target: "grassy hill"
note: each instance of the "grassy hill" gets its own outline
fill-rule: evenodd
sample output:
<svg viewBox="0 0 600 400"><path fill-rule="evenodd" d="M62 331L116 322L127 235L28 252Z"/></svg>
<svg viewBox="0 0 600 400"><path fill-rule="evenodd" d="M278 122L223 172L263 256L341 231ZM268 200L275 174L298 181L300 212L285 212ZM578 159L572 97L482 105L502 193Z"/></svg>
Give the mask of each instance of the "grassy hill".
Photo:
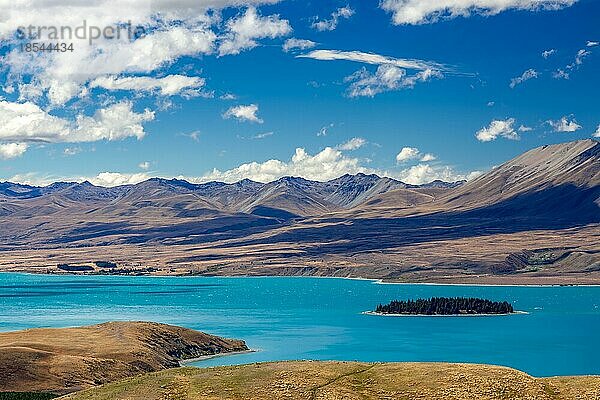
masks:
<svg viewBox="0 0 600 400"><path fill-rule="evenodd" d="M142 322L112 322L88 327L56 329L32 329L23 331L0 333L0 392L49 392L62 394L140 374L179 366L180 360L215 354L247 350L245 343L239 340L225 339L189 329L156 323ZM37 399L26 394L12 395L0 393L0 399Z"/></svg>
<svg viewBox="0 0 600 400"><path fill-rule="evenodd" d="M199 400L242 399L246 400L297 399L347 399L426 399L430 400L503 399L508 400L533 399L537 400L590 399L600 399L600 377L567 377L538 379L511 368L469 364L422 363L393 363L381 364L334 362L280 362L204 369L192 368L183 368L168 370L127 379L66 396L64 400L76 400L125 399L129 400L178 399Z"/></svg>

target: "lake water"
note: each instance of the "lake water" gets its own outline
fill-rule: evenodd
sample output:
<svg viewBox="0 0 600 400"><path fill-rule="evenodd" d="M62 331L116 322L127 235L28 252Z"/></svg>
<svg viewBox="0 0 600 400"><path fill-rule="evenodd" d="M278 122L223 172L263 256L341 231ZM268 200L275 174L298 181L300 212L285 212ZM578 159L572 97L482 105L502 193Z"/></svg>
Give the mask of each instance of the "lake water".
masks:
<svg viewBox="0 0 600 400"><path fill-rule="evenodd" d="M179 325L222 336L244 339L256 353L215 358L194 364L201 367L275 360L300 359L380 361L439 361L484 363L510 366L537 376L584 374L600 374L600 287L498 287L377 284L371 281L317 278L254 278L53 276L18 274L0 274L0 330L5 331L36 327L60 327L90 324L113 320L146 320ZM526 315L457 317L380 317L360 314L390 300L431 296L472 296L512 302L516 310L528 311Z"/></svg>

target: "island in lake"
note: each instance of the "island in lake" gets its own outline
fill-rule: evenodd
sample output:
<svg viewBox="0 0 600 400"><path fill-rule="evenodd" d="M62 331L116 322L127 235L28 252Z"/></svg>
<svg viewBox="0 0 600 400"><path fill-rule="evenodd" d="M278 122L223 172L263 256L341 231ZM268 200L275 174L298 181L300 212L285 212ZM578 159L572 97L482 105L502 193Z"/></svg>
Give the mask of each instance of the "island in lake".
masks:
<svg viewBox="0 0 600 400"><path fill-rule="evenodd" d="M499 302L477 298L472 298L456 297L452 298L438 297L433 297L429 299L423 299L400 301L393 301L386 305L379 304L374 312L370 312L371 314L384 315L503 315L515 313L511 304L505 301Z"/></svg>

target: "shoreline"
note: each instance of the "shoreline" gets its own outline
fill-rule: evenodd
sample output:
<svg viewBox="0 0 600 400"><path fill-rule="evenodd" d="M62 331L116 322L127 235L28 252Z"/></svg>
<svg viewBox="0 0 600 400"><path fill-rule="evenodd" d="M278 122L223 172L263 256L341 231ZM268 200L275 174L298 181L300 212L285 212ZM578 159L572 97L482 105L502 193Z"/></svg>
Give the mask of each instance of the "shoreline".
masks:
<svg viewBox="0 0 600 400"><path fill-rule="evenodd" d="M95 277L128 277L133 278L142 277L165 278L249 278L261 279L268 278L274 279L279 278L293 278L302 279L307 278L330 279L337 279L357 281L369 281L373 284L382 285L409 285L432 286L454 286L477 287L537 287L541 288L560 287L600 287L600 283L555 283L541 284L525 283L521 284L517 283L469 283L459 282L455 283L449 282L425 282L421 281L413 282L405 282L389 281L379 278L351 277L312 275L304 275L300 276L296 275L194 275L166 274L162 275L156 274L128 275L115 274L77 273L49 273L37 271L8 271L0 270L0 274L4 274L42 276L65 277L76 277L80 276Z"/></svg>
<svg viewBox="0 0 600 400"><path fill-rule="evenodd" d="M523 315L527 315L531 313L524 311L514 311L513 313L495 314L404 314L382 313L378 313L374 311L365 311L360 314L365 315L375 316L392 317L487 317L500 316Z"/></svg>
<svg viewBox="0 0 600 400"><path fill-rule="evenodd" d="M217 358L237 355L254 353L259 351L254 349L250 349L248 350L239 351L224 353L220 353L193 358L181 360L179 361L180 367L190 366L187 364L190 364L207 360Z"/></svg>

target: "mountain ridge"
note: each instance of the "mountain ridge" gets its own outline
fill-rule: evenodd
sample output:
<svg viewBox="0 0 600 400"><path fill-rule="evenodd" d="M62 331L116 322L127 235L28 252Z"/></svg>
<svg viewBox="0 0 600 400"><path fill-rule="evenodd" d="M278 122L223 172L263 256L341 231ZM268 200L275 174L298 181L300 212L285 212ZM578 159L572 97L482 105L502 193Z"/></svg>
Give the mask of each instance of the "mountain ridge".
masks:
<svg viewBox="0 0 600 400"><path fill-rule="evenodd" d="M188 182L156 179L106 192L87 185L57 185L55 192L36 198L1 198L0 203L0 270L55 271L59 263L84 263L94 259L116 261L126 271L143 271L149 266L161 274L255 275L316 275L375 278L419 282L587 282L600 283L600 144L592 139L534 148L467 183L416 186L370 175L346 175L328 182L319 182L287 177L267 184L246 181L230 184L213 182L197 186ZM95 273L114 272L95 269Z"/></svg>

